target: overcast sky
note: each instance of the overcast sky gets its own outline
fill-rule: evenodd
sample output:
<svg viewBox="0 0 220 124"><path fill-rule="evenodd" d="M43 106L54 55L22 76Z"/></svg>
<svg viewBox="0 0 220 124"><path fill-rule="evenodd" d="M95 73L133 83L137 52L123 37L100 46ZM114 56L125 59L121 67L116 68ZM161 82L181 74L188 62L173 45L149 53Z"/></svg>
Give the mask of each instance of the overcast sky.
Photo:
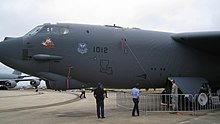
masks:
<svg viewBox="0 0 220 124"><path fill-rule="evenodd" d="M15 37L23 35L36 26L45 23L51 23L64 22L71 23L94 24L99 25L114 24L125 27L136 27L147 30L152 30L172 32L176 32L209 31L215 31L220 29L220 0L0 0L0 40L3 40L5 36L15 36Z"/></svg>

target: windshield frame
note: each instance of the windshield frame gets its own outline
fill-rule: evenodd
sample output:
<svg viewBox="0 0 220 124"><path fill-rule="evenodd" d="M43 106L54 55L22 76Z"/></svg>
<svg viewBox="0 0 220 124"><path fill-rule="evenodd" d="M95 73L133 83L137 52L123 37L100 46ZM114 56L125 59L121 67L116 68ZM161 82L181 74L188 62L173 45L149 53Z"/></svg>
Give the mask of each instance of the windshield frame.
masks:
<svg viewBox="0 0 220 124"><path fill-rule="evenodd" d="M69 28L61 26L55 25L41 25L37 26L26 34L24 35L27 36L32 36L40 33L41 34L52 34L61 35L65 35L69 33L70 32Z"/></svg>
<svg viewBox="0 0 220 124"><path fill-rule="evenodd" d="M45 25L41 25L37 26L33 29L24 35L28 36L31 36L37 34L44 26Z"/></svg>

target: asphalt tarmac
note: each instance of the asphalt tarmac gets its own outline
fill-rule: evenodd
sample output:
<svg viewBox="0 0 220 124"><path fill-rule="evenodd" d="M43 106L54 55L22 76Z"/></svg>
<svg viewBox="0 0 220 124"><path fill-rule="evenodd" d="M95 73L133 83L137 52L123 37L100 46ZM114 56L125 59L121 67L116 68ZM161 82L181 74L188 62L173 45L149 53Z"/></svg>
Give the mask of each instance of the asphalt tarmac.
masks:
<svg viewBox="0 0 220 124"><path fill-rule="evenodd" d="M220 111L211 111L200 114L194 116L188 113L173 114L167 113L149 113L141 112L141 115L138 117L131 117L131 111L120 107L117 107L116 102L116 93L112 92L108 93L108 98L105 99L105 119L98 119L96 116L96 105L95 100L91 92L86 92L86 98L81 100L78 96L81 92L73 92L69 91L65 92L57 92L49 90L40 91L37 93L33 90L21 90L23 91L15 90L11 90L7 91L0 91L0 124L63 124L97 124L101 123L110 124L208 124L220 124Z"/></svg>

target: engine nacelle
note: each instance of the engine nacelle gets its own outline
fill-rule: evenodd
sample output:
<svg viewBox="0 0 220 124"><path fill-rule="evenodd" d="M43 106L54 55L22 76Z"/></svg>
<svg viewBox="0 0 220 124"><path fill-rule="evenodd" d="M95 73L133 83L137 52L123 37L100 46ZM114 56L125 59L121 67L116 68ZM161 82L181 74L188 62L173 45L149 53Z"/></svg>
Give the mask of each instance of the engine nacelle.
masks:
<svg viewBox="0 0 220 124"><path fill-rule="evenodd" d="M12 80L9 80L5 82L5 86L9 88L14 88L16 85L17 87L17 85L16 81Z"/></svg>
<svg viewBox="0 0 220 124"><path fill-rule="evenodd" d="M91 87L86 84L74 79L71 79L67 80L67 77L52 73L46 72L41 72L43 73L38 73L40 74L40 78L45 79L46 81L46 85L48 89L62 90L75 89L84 88Z"/></svg>
<svg viewBox="0 0 220 124"><path fill-rule="evenodd" d="M32 85L34 87L38 87L40 84L40 80L38 80L34 79L30 81L30 85Z"/></svg>

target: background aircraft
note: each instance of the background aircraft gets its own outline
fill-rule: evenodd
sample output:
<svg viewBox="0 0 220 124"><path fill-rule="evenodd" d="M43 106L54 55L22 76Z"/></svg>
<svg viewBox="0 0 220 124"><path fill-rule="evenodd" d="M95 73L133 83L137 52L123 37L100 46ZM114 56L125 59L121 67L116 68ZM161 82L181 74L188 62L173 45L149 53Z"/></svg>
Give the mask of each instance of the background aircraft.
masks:
<svg viewBox="0 0 220 124"><path fill-rule="evenodd" d="M81 85L85 84L89 86L96 86L97 82L102 82L106 88L131 88L138 82L142 88L157 88L166 87L169 93L171 85L170 80L175 80L180 89L184 93L190 93L192 94L199 93L201 86L205 83L209 83L214 93L220 88L220 68L219 64L220 62L218 46L219 46L220 32L208 32L186 33L181 33L177 34L164 32L150 31L133 28L125 28L113 25L98 26L94 25L70 24L57 23L59 24L46 24L38 26L22 37L16 38L6 37L4 41L0 43L0 60L8 66L31 75L39 77L46 80L47 87L52 88L65 90L70 89L79 84ZM61 81L53 80L60 77ZM75 83L77 80L79 83Z"/></svg>
<svg viewBox="0 0 220 124"><path fill-rule="evenodd" d="M0 89L16 88L14 87L16 87L18 82L23 81L30 81L30 85L36 88L37 90L37 88L40 84L40 79L26 78L27 77L31 77L29 76L23 76L22 77L21 72L19 72L15 70L14 71L14 72L10 74L8 73L0 73Z"/></svg>

